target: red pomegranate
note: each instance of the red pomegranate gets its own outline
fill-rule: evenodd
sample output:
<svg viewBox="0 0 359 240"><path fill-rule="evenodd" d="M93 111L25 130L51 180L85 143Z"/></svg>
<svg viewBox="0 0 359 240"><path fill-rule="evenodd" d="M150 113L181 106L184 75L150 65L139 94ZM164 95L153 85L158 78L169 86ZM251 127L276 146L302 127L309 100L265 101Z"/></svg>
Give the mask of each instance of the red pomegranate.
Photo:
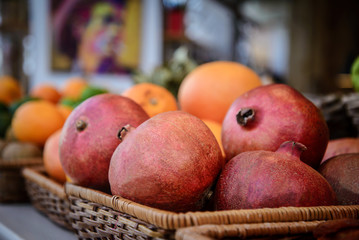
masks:
<svg viewBox="0 0 359 240"><path fill-rule="evenodd" d="M118 131L124 126L128 124L137 126L149 118L145 111L136 103L128 98L115 94L108 93L95 96L88 99L75 108L65 122L60 139L60 160L65 172L71 179L76 184L83 186L104 190L109 190L108 171L111 157L114 151L120 142L117 136Z"/></svg>
<svg viewBox="0 0 359 240"><path fill-rule="evenodd" d="M243 94L234 101L227 113L223 122L222 129L222 142L227 161L242 152L256 150L262 150L275 151L284 141L292 141L299 142L305 145L309 149L302 155L301 160L314 168L318 167L322 159L329 140L329 131L326 123L319 109L299 92L290 86L283 84L271 84L256 88Z"/></svg>
<svg viewBox="0 0 359 240"><path fill-rule="evenodd" d="M346 154L340 154L328 159L322 164L318 170L327 180L334 190L336 194L340 205L359 205L359 153L348 153Z"/></svg>
<svg viewBox="0 0 359 240"><path fill-rule="evenodd" d="M276 152L260 150L243 152L238 155L229 161L225 166L216 185L215 198L215 209L220 210L238 209L271 208L286 206L305 207L309 206L332 205L336 204L336 197L332 188L326 180L317 171L301 161L299 157L302 151L306 149L305 146L299 143L289 141L282 144Z"/></svg>
<svg viewBox="0 0 359 240"><path fill-rule="evenodd" d="M142 204L156 208L178 212L195 211L203 208L210 189L225 163L217 140L205 123L198 118L188 113L181 111L172 111L159 114L151 118L133 130L126 128L121 132L120 136L123 140L114 153L111 160L109 174L109 179L112 193Z"/></svg>
<svg viewBox="0 0 359 240"><path fill-rule="evenodd" d="M322 164L327 160L332 157L342 154L349 153L359 153L359 138L352 138L348 137L346 138L342 138L330 140L328 143L327 148L322 160L321 164Z"/></svg>

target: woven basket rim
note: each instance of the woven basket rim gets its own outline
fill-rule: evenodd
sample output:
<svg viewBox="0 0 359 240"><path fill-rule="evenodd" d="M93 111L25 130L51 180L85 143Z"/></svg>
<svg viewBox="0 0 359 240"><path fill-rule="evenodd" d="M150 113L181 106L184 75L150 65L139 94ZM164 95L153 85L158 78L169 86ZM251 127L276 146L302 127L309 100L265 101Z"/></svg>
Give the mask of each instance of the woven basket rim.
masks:
<svg viewBox="0 0 359 240"><path fill-rule="evenodd" d="M0 159L0 169L19 168L25 167L28 166L42 165L43 164L43 160L42 157L34 157L32 158L20 158L15 160L7 161Z"/></svg>
<svg viewBox="0 0 359 240"><path fill-rule="evenodd" d="M24 178L36 183L37 184L41 187L56 195L57 196L62 199L67 199L67 196L65 192L64 184L62 184L51 178L45 175L45 170L44 166L35 166L31 167L24 167L22 170L22 174Z"/></svg>
<svg viewBox="0 0 359 240"><path fill-rule="evenodd" d="M319 224L325 222L325 220L318 221L309 221L287 222L260 223L238 224L231 224L227 225L223 224L208 224L199 226L195 226L182 228L177 230L175 234L175 240L203 239L202 240L222 239L226 237L236 237L241 239L245 239L248 237L267 237L275 235L292 235L309 233L313 231Z"/></svg>
<svg viewBox="0 0 359 240"><path fill-rule="evenodd" d="M208 224L234 224L253 223L276 222L310 221L319 220L327 220L348 217L355 218L359 218L359 205L335 206L298 207L289 207L271 208L253 209L214 211L205 211L178 213L149 207L115 195L111 195L100 191L80 186L70 183L65 183L65 191L67 195L91 201L113 209L133 216L137 218L165 229L175 229L192 226Z"/></svg>

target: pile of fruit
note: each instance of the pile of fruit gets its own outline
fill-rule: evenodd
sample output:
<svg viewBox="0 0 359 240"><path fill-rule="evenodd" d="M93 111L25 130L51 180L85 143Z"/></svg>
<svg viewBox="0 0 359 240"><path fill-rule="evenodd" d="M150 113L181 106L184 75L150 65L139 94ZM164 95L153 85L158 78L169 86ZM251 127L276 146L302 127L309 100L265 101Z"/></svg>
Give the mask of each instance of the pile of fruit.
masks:
<svg viewBox="0 0 359 240"><path fill-rule="evenodd" d="M51 140L51 136L61 129L65 121L75 107L83 101L92 96L102 93L108 92L107 90L90 85L86 80L78 77L68 79L61 89L52 84L47 83L40 84L30 89L29 93L25 93L18 81L10 76L1 76L0 80L0 157L1 161L14 162L35 157L43 157L46 142ZM44 159L48 159L45 154Z"/></svg>
<svg viewBox="0 0 359 240"><path fill-rule="evenodd" d="M50 105L56 110L55 103L43 100L32 101L47 113L40 116L42 128L32 125L30 133L26 133L26 126L41 114L32 115L25 108L30 102L24 103L16 110L11 122L12 131L17 139L44 145L43 155L48 175L61 182L69 181L75 184L111 193L150 207L178 212L213 210L244 209L289 206L313 206L359 204L359 139L352 138L329 140L329 129L320 109L293 87L283 84L263 85L258 75L251 69L238 63L225 61L215 61L197 66L181 81L177 97L164 87L151 83L137 83L121 94L100 91L75 105L68 117L54 117ZM61 94L56 103L69 103ZM48 128L46 136L38 136ZM29 96L40 98L37 94Z"/></svg>

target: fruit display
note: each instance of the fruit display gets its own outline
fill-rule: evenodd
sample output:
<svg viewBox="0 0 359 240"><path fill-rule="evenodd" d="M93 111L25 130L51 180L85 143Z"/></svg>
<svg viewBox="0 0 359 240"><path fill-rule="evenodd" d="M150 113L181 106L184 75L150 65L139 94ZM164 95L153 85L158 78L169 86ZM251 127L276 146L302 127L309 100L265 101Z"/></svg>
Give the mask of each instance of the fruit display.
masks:
<svg viewBox="0 0 359 240"><path fill-rule="evenodd" d="M210 189L225 163L218 143L208 127L199 119L192 115L182 111L172 111L156 115L143 123L135 129L128 125L119 133L122 141L116 149L111 159L109 174L109 180L112 193L143 204L161 209L180 212L201 210L206 202L207 195L210 193Z"/></svg>
<svg viewBox="0 0 359 240"><path fill-rule="evenodd" d="M189 73L184 79L179 88L178 97L179 104L181 109L194 115L200 118L215 121L221 124L230 106L235 99L245 92L261 85L262 84L259 76L251 69L239 63L226 61L213 61L215 62L206 63L199 66Z"/></svg>
<svg viewBox="0 0 359 240"><path fill-rule="evenodd" d="M46 172L50 177L54 179L60 183L65 183L66 181L66 175L63 169L62 165L60 161L60 154L59 149L60 137L62 130L62 128L52 134L46 141L44 146L42 155L44 163L44 167Z"/></svg>
<svg viewBox="0 0 359 240"><path fill-rule="evenodd" d="M222 172L216 187L215 203L216 209L220 210L239 209L248 209L268 207L272 208L286 206L297 206L295 207L334 205L336 204L336 196L331 186L321 174L300 160L301 153L306 151L306 147L300 143L289 141L283 143L275 152L260 150L242 152L230 160L226 165Z"/></svg>
<svg viewBox="0 0 359 240"><path fill-rule="evenodd" d="M302 155L301 160L314 168L318 167L321 161L327 146L329 139L329 131L326 123L319 109L311 102L295 89L287 85L281 84L271 84L269 85L261 86L247 92L239 97L233 102L224 119L222 129L222 142L225 153L228 160L242 152L256 150L264 150L275 151L284 141L294 141L299 142L305 145L308 149Z"/></svg>
<svg viewBox="0 0 359 240"><path fill-rule="evenodd" d="M0 102L5 103L3 104L9 105L13 102L21 98L24 94L19 83L16 79L11 76L5 75L1 76L0 77Z"/></svg>
<svg viewBox="0 0 359 240"><path fill-rule="evenodd" d="M1 134L3 140L0 145L1 162L24 157L42 157L46 176L66 187L71 185L92 189L110 196L112 202L121 198L134 204L133 209L139 206L171 213L205 212L289 207L308 207L358 204L359 148L358 139L354 137L331 139L331 131L328 127L326 111L290 85L282 83L262 84L260 77L255 71L237 62L215 61L188 68L177 83L176 94L166 85L149 81L137 82L120 94L113 93L103 88L92 85L86 80L77 76L68 80L62 89L47 84L35 86L27 95L19 95L0 104ZM334 102L342 109L345 104L336 102L335 97Z"/></svg>
<svg viewBox="0 0 359 240"><path fill-rule="evenodd" d="M39 100L35 101L30 101L23 104L16 110L12 119L11 125L15 136L19 141L28 142L32 142L37 144L43 146L50 135L63 126L65 119L59 111L54 103L46 100Z"/></svg>
<svg viewBox="0 0 359 240"><path fill-rule="evenodd" d="M106 93L91 97L83 102L75 108L67 119L63 127L60 139L60 160L66 174L77 184L104 190L108 189L109 185L108 180L108 171L111 157L114 150L120 142L117 136L118 133L125 125L130 124L135 127L149 118L149 117L142 107L130 99L116 94Z"/></svg>
<svg viewBox="0 0 359 240"><path fill-rule="evenodd" d="M160 113L168 111L173 111L178 110L177 101L173 94L168 90L162 86L151 83L140 83L136 84L123 92L122 95L129 98L133 100L141 106L147 112L150 117L152 117Z"/></svg>
<svg viewBox="0 0 359 240"><path fill-rule="evenodd" d="M62 96L58 89L54 86L49 84L41 84L32 88L29 94L29 96L34 98L38 98L49 101L55 104L58 103L58 102Z"/></svg>
<svg viewBox="0 0 359 240"><path fill-rule="evenodd" d="M66 182L61 163L57 160L58 150L58 137L51 136L60 132L66 120L76 106L90 97L108 92L106 89L93 85L84 79L79 77L74 77L67 79L62 87L57 86L49 82L46 82L33 86L26 93L17 80L9 76L2 76L0 79L0 138L1 142L0 155L0 163L14 163L20 160L25 166L28 159L31 164L36 161L34 160L43 158L46 170L50 176L60 182ZM73 104L63 104L69 98Z"/></svg>

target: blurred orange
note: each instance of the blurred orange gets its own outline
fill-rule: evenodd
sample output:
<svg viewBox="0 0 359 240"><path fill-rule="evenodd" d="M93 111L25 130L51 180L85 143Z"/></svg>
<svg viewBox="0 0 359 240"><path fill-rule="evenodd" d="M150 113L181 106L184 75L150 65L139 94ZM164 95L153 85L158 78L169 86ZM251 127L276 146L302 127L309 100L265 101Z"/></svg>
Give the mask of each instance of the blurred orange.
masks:
<svg viewBox="0 0 359 240"><path fill-rule="evenodd" d="M203 120L202 120L208 127L212 132L214 135L217 141L218 142L222 152L222 154L225 158L225 153L222 144L221 137L222 125L217 122L210 120L205 119Z"/></svg>
<svg viewBox="0 0 359 240"><path fill-rule="evenodd" d="M80 97L83 90L88 86L88 82L83 78L79 77L74 77L72 78L71 78L66 81L62 91L62 94L63 98L67 98L73 100L78 100Z"/></svg>
<svg viewBox="0 0 359 240"><path fill-rule="evenodd" d="M32 97L36 97L45 100L49 101L56 104L60 99L61 98L61 94L57 89L56 87L49 84L42 84L36 86L31 89L29 95Z"/></svg>
<svg viewBox="0 0 359 240"><path fill-rule="evenodd" d="M217 122L221 124L229 108L235 99L244 93L258 86L262 85L260 77L251 69L246 66L236 62L226 61L212 61L198 66L185 77L180 86L178 94L178 100L181 111L182 110L192 114L202 119L209 119Z"/></svg>
<svg viewBox="0 0 359 240"><path fill-rule="evenodd" d="M163 112L169 111L173 111L178 109L176 100L172 93L164 87L151 83L140 83L135 85L123 92L122 95L129 98L133 100L137 103L142 106L142 107L147 113L151 117Z"/></svg>
<svg viewBox="0 0 359 240"><path fill-rule="evenodd" d="M62 127L65 121L65 119L58 109L56 105L46 100L39 100L35 101L30 101L23 104L15 111L11 124L14 135L19 141L30 142L43 146L49 136Z"/></svg>
<svg viewBox="0 0 359 240"><path fill-rule="evenodd" d="M21 98L22 96L22 90L20 84L14 78L10 76L5 75L0 77L0 102L2 102L8 105L9 105L13 102Z"/></svg>
<svg viewBox="0 0 359 240"><path fill-rule="evenodd" d="M59 142L61 134L61 129L59 129L50 136L46 141L44 146L43 155L44 166L47 173L50 177L56 180L61 183L64 183L66 180L65 172L64 171L60 161L59 148Z"/></svg>
<svg viewBox="0 0 359 240"><path fill-rule="evenodd" d="M61 104L58 104L57 107L59 111L63 116L66 120L71 113L73 109L74 108L72 108L69 106Z"/></svg>

